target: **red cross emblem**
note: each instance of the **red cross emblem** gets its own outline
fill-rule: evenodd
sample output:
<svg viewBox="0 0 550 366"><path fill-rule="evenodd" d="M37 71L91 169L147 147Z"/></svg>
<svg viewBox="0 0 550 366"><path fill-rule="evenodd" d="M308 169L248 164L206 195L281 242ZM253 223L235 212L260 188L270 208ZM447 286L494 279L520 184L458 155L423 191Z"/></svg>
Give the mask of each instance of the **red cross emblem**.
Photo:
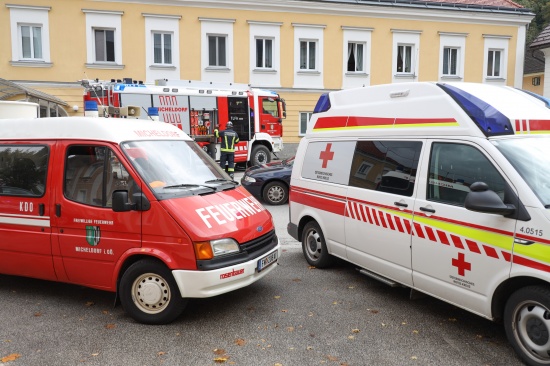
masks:
<svg viewBox="0 0 550 366"><path fill-rule="evenodd" d="M319 158L323 161L322 164L322 168L326 168L328 163L328 161L333 160L334 155L334 151L330 151L332 144L333 143L328 143L325 150L323 151L321 151L320 156Z"/></svg>
<svg viewBox="0 0 550 366"><path fill-rule="evenodd" d="M454 266L458 268L458 273L460 276L464 276L466 270L471 271L471 263L465 261L465 258L464 253L458 253L458 258L456 259L452 258L452 266Z"/></svg>

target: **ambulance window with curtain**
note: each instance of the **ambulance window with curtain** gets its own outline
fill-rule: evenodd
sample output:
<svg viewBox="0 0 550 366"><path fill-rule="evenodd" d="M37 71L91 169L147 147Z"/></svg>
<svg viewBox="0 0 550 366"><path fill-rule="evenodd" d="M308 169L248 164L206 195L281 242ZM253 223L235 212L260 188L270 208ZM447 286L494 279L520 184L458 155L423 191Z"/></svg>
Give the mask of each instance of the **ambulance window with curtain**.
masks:
<svg viewBox="0 0 550 366"><path fill-rule="evenodd" d="M422 144L420 141L359 141L356 146L353 158L349 181L349 185L355 187L374 190L406 196L412 196L414 189L415 180Z"/></svg>
<svg viewBox="0 0 550 366"><path fill-rule="evenodd" d="M64 193L67 199L88 205L100 207L112 207L112 193L116 190L128 190L136 185L126 169L111 149L101 146L85 146L80 145L68 147L66 159Z"/></svg>
<svg viewBox="0 0 550 366"><path fill-rule="evenodd" d="M27 196L40 197L44 195L45 191L49 154L49 150L47 146L39 145L0 145L0 195L19 196Z"/></svg>
<svg viewBox="0 0 550 366"><path fill-rule="evenodd" d="M470 185L475 182L484 182L504 200L505 181L495 167L486 157L483 153L473 146L461 144L443 143L434 143L431 152L429 170L427 200L441 202L459 206L464 206L466 196L470 191Z"/></svg>

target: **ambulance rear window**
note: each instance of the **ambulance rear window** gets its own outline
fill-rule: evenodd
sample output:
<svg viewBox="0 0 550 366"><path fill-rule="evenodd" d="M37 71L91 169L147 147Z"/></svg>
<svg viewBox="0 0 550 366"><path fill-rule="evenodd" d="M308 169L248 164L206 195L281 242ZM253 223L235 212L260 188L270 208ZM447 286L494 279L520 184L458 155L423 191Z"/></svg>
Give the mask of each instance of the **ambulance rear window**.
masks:
<svg viewBox="0 0 550 366"><path fill-rule="evenodd" d="M514 133L510 120L498 110L486 102L456 87L446 84L436 84L440 87L455 100L476 124L487 137L501 135L513 135Z"/></svg>

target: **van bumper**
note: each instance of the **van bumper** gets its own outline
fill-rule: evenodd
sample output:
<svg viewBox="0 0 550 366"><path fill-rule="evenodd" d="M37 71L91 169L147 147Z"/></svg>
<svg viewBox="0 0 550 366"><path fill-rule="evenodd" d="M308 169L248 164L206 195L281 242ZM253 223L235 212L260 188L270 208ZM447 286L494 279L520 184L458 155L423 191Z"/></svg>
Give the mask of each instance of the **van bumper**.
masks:
<svg viewBox="0 0 550 366"><path fill-rule="evenodd" d="M172 273L183 298L203 298L215 296L236 290L249 285L260 279L276 268L282 252L279 240L276 247L263 255L250 261L227 267L214 270L205 271L193 270L173 270ZM277 251L277 261L264 268L259 273L257 269L259 260L273 253Z"/></svg>
<svg viewBox="0 0 550 366"><path fill-rule="evenodd" d="M293 238L298 241L302 241L301 240L298 236L298 227L297 225L290 222L287 225L287 231L289 235Z"/></svg>

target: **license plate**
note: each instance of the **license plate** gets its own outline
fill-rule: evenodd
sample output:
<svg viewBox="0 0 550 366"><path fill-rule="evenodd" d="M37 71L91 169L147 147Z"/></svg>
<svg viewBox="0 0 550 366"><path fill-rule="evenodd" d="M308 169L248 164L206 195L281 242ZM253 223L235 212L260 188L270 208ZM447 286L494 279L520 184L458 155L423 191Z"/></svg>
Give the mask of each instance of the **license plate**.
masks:
<svg viewBox="0 0 550 366"><path fill-rule="evenodd" d="M276 262L278 253L279 252L275 251L258 260L257 268L258 272L262 271L263 269Z"/></svg>

